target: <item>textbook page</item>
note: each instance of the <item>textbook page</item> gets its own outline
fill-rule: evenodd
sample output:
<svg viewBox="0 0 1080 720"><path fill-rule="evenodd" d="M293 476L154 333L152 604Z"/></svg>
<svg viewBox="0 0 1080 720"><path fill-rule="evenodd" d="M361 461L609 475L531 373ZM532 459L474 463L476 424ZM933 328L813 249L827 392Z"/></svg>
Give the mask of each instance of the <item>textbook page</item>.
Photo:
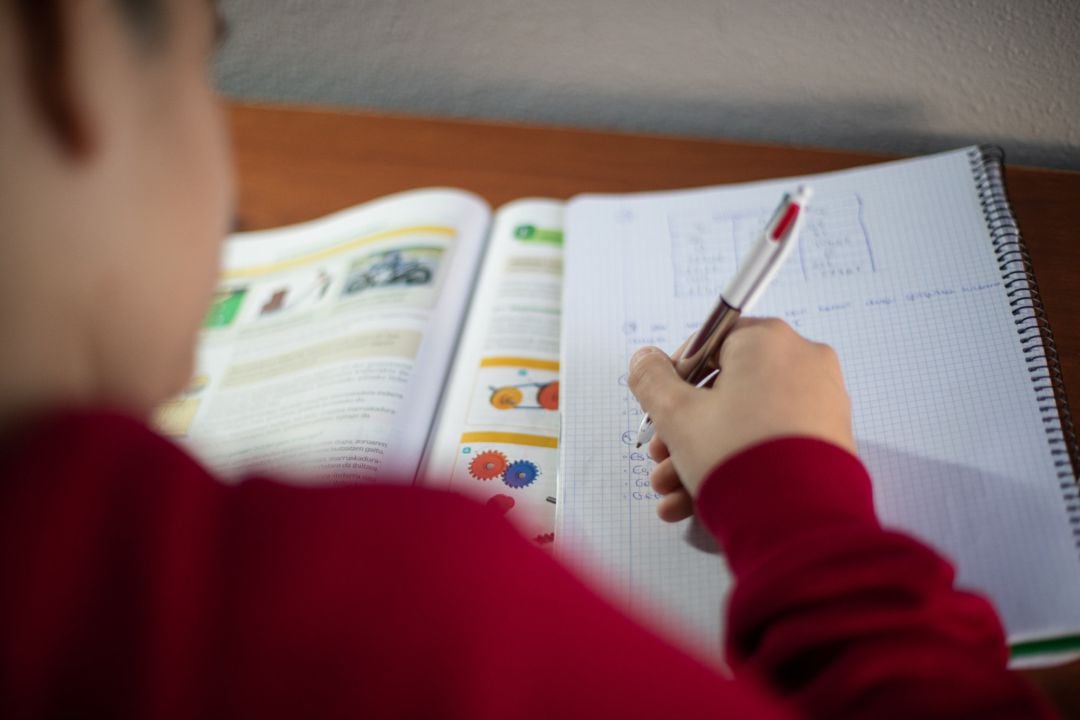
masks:
<svg viewBox="0 0 1080 720"><path fill-rule="evenodd" d="M157 415L159 428L180 441L224 477L231 478L261 470L307 483L392 477L408 480L415 475L435 414L484 245L490 213L483 200L462 191L435 189L412 191L384 198L316 221L286 228L235 235L225 245L222 279L202 332L194 381L182 396L164 406Z"/></svg>
<svg viewBox="0 0 1080 720"><path fill-rule="evenodd" d="M552 200L518 200L500 209L496 214L487 251L423 475L427 484L464 493L499 510L535 544L549 548L553 540L559 429L559 343L561 324L563 202Z"/></svg>
<svg viewBox="0 0 1080 720"><path fill-rule="evenodd" d="M689 542L690 522L670 526L655 518L656 495L649 486L650 459L632 446L642 411L625 385L628 359L646 343L672 350L698 327L783 194L805 181L815 189L800 242L752 314L784 318L806 337L831 344L839 354L851 398L859 452L874 480L875 499L883 523L911 532L939 549L957 563L959 584L988 594L1003 618L1011 642L1080 630L1080 562L1036 398L977 193L966 149L931 157L817 176L688 191L575 199L567 209L563 393L563 450L556 549L583 564L633 610L689 647L713 658L720 653L722 602L730 582L720 557Z"/></svg>

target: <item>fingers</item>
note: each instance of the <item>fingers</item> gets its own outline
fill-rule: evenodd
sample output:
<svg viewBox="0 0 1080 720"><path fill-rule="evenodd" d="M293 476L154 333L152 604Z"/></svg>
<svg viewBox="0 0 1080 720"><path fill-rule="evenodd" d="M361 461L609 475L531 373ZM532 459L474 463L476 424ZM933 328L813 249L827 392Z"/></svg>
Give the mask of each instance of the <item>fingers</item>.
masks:
<svg viewBox="0 0 1080 720"><path fill-rule="evenodd" d="M670 459L666 459L658 464L652 471L650 475L650 482L653 489L660 494L669 494L681 488L682 486L674 467L674 465Z"/></svg>
<svg viewBox="0 0 1080 720"><path fill-rule="evenodd" d="M670 453L668 447L659 436L654 436L648 447L649 456L656 462L661 462L669 457Z"/></svg>
<svg viewBox="0 0 1080 720"><path fill-rule="evenodd" d="M657 504L657 513L661 520L668 522L678 522L693 515L693 501L689 493L684 489L680 489L666 496Z"/></svg>
<svg viewBox="0 0 1080 720"><path fill-rule="evenodd" d="M676 373L673 362L667 354L655 347L645 347L635 353L631 360L628 385L642 407L653 419L660 428L673 418L683 398L691 389Z"/></svg>
<svg viewBox="0 0 1080 720"><path fill-rule="evenodd" d="M664 496L657 505L657 515L666 522L678 522L691 516L694 512L693 501L689 493L682 485L670 457L657 465L652 472L650 480L654 490Z"/></svg>

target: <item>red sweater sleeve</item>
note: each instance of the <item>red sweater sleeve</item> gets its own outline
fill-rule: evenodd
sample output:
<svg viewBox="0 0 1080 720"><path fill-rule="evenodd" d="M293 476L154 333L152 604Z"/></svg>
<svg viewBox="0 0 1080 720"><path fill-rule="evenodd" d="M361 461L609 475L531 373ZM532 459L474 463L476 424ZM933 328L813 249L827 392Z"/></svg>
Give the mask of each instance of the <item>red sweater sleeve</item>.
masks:
<svg viewBox="0 0 1080 720"><path fill-rule="evenodd" d="M698 497L698 512L723 547L737 583L729 605L727 653L737 678L756 677L811 716L837 718L982 718L1051 717L1054 713L1020 675L1007 671L1008 647L993 607L980 596L954 589L954 570L944 558L911 537L881 528L874 512L869 478L858 459L834 445L807 438L784 438L747 449L712 472Z"/></svg>
<svg viewBox="0 0 1080 720"><path fill-rule="evenodd" d="M726 547L740 585L732 604L731 648L740 676L734 683L668 645L606 604L551 558L517 535L497 514L462 498L413 488L358 486L302 490L258 479L229 487L216 482L182 452L136 423L112 415L62 417L21 438L0 463L0 717L13 718L65 714L173 717L609 717L786 717L790 711L821 716L986 716L1007 711L1030 717L1045 711L1027 687L1004 669L1001 633L984 603L952 591L946 563L916 542L884 532L874 523L865 476L855 460L827 446L789 439L764 452L754 449L729 461L706 483L701 512ZM804 493L783 478L798 466L797 480L836 489ZM776 518L751 510L767 496ZM764 683L788 700L780 705L760 689Z"/></svg>

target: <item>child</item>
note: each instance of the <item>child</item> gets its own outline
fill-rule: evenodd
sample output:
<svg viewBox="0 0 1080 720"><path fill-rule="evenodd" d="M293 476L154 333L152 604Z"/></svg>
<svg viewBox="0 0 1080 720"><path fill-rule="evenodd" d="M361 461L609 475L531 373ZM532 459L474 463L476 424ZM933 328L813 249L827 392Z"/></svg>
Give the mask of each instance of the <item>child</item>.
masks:
<svg viewBox="0 0 1080 720"><path fill-rule="evenodd" d="M873 513L869 481L854 452L847 399L835 355L776 321L743 322L722 349L723 374L713 390L695 390L677 379L668 358L653 348L634 356L630 386L657 424L655 489L666 496L658 511L669 521L697 513L723 545L738 583L728 609L727 649L735 679L723 677L621 615L488 510L462 498L414 488L369 486L299 489L256 478L229 488L144 424L150 409L187 383L198 329L214 285L219 246L229 221L231 190L228 144L207 74L215 36L214 7L201 0L0 0L0 233L0 333L0 716L312 717L316 716L601 717L1037 717L1051 713L1022 679L1005 670L1006 650L998 622L986 601L954 589L950 565L916 540L881 529Z"/></svg>

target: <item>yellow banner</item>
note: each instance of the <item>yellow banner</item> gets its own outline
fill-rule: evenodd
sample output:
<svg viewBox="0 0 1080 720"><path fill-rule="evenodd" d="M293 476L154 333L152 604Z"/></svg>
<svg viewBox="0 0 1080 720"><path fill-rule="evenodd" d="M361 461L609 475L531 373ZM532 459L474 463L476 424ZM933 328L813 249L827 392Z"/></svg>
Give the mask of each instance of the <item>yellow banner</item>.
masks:
<svg viewBox="0 0 1080 720"><path fill-rule="evenodd" d="M521 445L535 447L558 448L558 439L554 437L541 436L528 434L504 432L472 432L461 435L461 444L478 443L497 443Z"/></svg>
<svg viewBox="0 0 1080 720"><path fill-rule="evenodd" d="M560 368L559 362L555 361L516 357L489 357L481 359L480 367L518 367L552 371L558 372Z"/></svg>

